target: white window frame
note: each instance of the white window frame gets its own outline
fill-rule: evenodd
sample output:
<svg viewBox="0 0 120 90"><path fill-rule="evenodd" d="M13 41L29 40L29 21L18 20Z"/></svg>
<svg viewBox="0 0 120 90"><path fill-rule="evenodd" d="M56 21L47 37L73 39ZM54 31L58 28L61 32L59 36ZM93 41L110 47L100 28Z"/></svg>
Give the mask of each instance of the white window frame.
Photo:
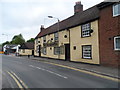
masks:
<svg viewBox="0 0 120 90"><path fill-rule="evenodd" d="M90 31L91 27L91 24L89 23L85 23L87 24L83 24L81 27L81 37L90 37L91 35ZM86 31L86 36L85 34Z"/></svg>
<svg viewBox="0 0 120 90"><path fill-rule="evenodd" d="M92 45L82 45L82 58L85 59L92 59ZM86 56L84 49L86 47L90 47L90 53L90 57L86 57L85 54ZM89 51L85 51L88 53Z"/></svg>
<svg viewBox="0 0 120 90"><path fill-rule="evenodd" d="M120 12L118 12L116 15L115 12L115 7L117 6L119 11L120 8L120 3L117 4L113 5L113 17L119 16L120 14Z"/></svg>
<svg viewBox="0 0 120 90"><path fill-rule="evenodd" d="M120 48L116 48L116 39L119 38L120 38L120 36L116 36L115 38L114 36L114 50L120 50Z"/></svg>

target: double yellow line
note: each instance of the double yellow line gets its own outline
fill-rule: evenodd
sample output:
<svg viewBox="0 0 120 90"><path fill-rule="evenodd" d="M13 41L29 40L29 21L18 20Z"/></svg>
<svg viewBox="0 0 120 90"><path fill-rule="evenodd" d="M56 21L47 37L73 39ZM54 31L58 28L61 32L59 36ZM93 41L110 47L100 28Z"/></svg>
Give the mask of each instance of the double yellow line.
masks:
<svg viewBox="0 0 120 90"><path fill-rule="evenodd" d="M8 72L10 71L6 71L13 79L21 90L27 89L28 90L28 88L26 84L13 72L12 71Z"/></svg>

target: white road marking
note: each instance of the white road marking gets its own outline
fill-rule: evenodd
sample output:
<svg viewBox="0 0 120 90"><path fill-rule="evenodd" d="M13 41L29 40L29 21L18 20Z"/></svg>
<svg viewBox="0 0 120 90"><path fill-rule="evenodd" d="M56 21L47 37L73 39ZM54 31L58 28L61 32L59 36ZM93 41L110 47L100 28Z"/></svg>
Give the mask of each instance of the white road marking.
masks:
<svg viewBox="0 0 120 90"><path fill-rule="evenodd" d="M38 67L31 65L28 66L39 69L43 71L45 71L58 76L63 78L67 79L68 77L61 75L52 71L48 70Z"/></svg>

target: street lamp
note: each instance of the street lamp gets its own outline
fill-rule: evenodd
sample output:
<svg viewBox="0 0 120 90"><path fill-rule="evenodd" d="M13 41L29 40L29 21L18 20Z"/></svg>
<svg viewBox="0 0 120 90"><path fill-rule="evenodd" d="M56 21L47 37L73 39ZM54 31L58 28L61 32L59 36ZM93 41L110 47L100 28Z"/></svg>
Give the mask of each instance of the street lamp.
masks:
<svg viewBox="0 0 120 90"><path fill-rule="evenodd" d="M57 18L52 16L48 16L48 18L52 18L57 19L58 23L58 39L59 37L59 32L60 26L59 22L60 22L59 18Z"/></svg>
<svg viewBox="0 0 120 90"><path fill-rule="evenodd" d="M58 38L59 40L59 36L60 24L59 25L60 21L59 18L54 17L52 16L48 16L48 18L52 18L57 19L58 23ZM60 58L60 52L58 55L58 58ZM60 42L58 39L58 45L59 47L59 42Z"/></svg>
<svg viewBox="0 0 120 90"><path fill-rule="evenodd" d="M59 18L54 17L52 16L48 16L48 18L52 18L57 19L58 23L58 31L59 33L60 26L59 22L60 24L60 22Z"/></svg>

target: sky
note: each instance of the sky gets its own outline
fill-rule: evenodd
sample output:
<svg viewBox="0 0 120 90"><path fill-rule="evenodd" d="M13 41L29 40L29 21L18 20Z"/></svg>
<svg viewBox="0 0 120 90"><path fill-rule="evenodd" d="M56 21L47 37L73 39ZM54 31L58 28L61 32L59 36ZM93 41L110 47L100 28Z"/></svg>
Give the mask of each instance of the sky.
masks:
<svg viewBox="0 0 120 90"><path fill-rule="evenodd" d="M51 19L46 16L53 16L57 18L59 18L60 21L65 19L73 15L74 15L74 8L75 2L80 1L83 5L84 10L85 10L103 1L104 0L0 0L0 43L2 43L6 41L11 41L14 35L22 34L26 41L27 40L31 38L35 38L40 31L40 26L43 25L44 25L45 28L57 22L57 19Z"/></svg>

